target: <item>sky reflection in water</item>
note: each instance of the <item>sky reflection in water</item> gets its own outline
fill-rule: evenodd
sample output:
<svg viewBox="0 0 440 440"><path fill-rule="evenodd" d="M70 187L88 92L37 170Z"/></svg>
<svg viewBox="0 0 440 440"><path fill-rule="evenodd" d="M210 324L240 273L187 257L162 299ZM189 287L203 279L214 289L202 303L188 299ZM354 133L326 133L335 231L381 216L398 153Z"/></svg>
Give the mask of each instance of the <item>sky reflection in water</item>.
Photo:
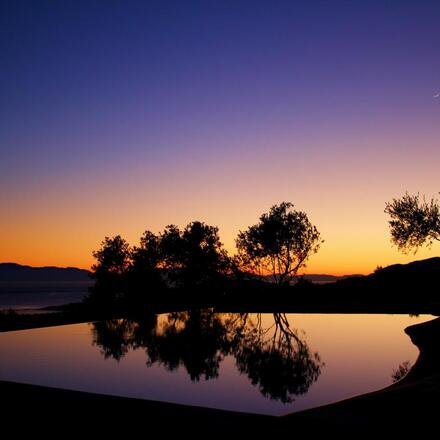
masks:
<svg viewBox="0 0 440 440"><path fill-rule="evenodd" d="M431 319L431 316L412 317L400 315L237 314L216 314L209 310L146 316L138 321L122 319L0 334L0 379L157 400L235 410L272 414L281 414L304 409L338 400L386 386L392 382L392 372L404 361L415 362L418 352L403 331L406 326Z"/></svg>

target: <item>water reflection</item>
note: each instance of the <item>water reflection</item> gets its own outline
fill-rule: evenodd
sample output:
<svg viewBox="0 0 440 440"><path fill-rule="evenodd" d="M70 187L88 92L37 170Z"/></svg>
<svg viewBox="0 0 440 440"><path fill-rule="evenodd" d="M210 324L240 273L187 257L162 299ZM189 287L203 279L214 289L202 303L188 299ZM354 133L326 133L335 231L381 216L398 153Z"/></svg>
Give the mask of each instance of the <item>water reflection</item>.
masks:
<svg viewBox="0 0 440 440"><path fill-rule="evenodd" d="M120 360L131 350L144 349L146 354L146 366L157 364L170 371L183 367L193 382L218 378L221 364L225 356L233 356L239 372L247 376L252 384L258 387L262 395L285 403L292 402L295 396L304 395L320 375L323 364L318 354L310 351L303 333L291 327L285 314L278 313L263 321L261 314L218 314L209 309L148 316L136 321L126 319L110 320L91 324L93 333L93 343L99 347L104 357Z"/></svg>
<svg viewBox="0 0 440 440"><path fill-rule="evenodd" d="M246 374L254 385L258 386L261 393L265 396L287 403L294 400L293 396L305 394L311 385L319 376L323 365L317 353L311 353L304 337L299 337L299 332L291 328L285 314L273 314L273 325L266 327L261 325L261 315L257 315L257 320L246 319L241 339L234 352L237 366L240 372Z"/></svg>
<svg viewBox="0 0 440 440"><path fill-rule="evenodd" d="M392 375L391 376L393 380L393 382L397 382L404 378L407 375L411 368L411 362L409 361L404 361L396 368L398 369L393 369Z"/></svg>

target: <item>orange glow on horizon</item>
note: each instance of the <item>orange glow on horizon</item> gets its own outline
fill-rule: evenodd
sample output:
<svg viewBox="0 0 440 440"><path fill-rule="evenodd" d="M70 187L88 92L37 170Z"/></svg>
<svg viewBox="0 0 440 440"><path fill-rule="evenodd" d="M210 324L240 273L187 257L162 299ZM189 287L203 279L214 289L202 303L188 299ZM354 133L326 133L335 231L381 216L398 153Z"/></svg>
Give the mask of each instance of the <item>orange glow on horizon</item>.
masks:
<svg viewBox="0 0 440 440"><path fill-rule="evenodd" d="M374 271L377 266L385 266L400 263L404 264L413 261L432 257L438 255L438 246L434 245L431 249L423 248L415 254L411 253L405 255L398 252L396 248L391 246L386 239L378 243L362 243L362 247L351 247L349 242L340 242L338 247L329 248L324 244L317 254L311 256L305 267L300 270L299 274L324 274L340 276L354 274L368 274ZM0 255L0 262L11 262L38 267L44 266L75 267L89 270L94 262L92 251L98 248L101 240L80 241L71 236L68 242L61 245L55 241L46 243L35 241L32 254L26 248L27 241L25 236L20 244L16 240L9 242L10 248L8 249L8 242L4 242L4 246ZM234 255L235 249L232 239L227 241L232 242L226 249L230 255ZM130 244L137 244L134 239Z"/></svg>
<svg viewBox="0 0 440 440"><path fill-rule="evenodd" d="M146 229L157 233L172 223L182 228L195 219L217 227L228 253L235 254L235 237L275 204L291 202L296 210L304 211L326 241L307 263L305 273L338 275L371 273L375 268L440 255L440 243L405 256L390 244L386 203L407 193L439 198L440 131L439 62L438 52L440 2L394 2L379 2L373 7L367 2L285 2L275 7L264 2L251 8L246 2L175 2L164 9L163 2L116 2L102 14L99 7L71 9L67 2L57 2L57 7L28 8L12 0L2 12L2 31L7 34L2 53L0 156L0 262L14 262L35 266L69 266L89 269L93 262L92 254L106 236L121 235L133 246Z"/></svg>
<svg viewBox="0 0 440 440"><path fill-rule="evenodd" d="M92 251L98 249L105 236L122 235L132 245L137 244L140 236L147 229L157 233L170 223L183 227L191 221L199 220L219 227L220 237L229 253L235 254L235 238L240 231L258 222L258 218L274 204L284 201L292 201L296 209L306 212L311 222L317 227L325 241L317 254L312 256L307 264L306 273L343 275L371 273L376 267L431 257L439 253L438 243L430 249L421 249L417 254L402 255L390 243L387 215L383 213L386 202L407 192L425 194L429 198L436 195L438 189L437 142L430 139L432 156L421 157L413 146L401 162L384 148L379 162L367 148L349 159L338 157L331 167L325 159L316 157L312 171L307 170L315 151L302 158L287 155L282 163L265 150L259 150L260 156L243 168L241 154L216 159L214 167L210 156L205 159L205 167L193 163L188 157L179 156L173 159L174 174L161 173L161 163L154 169L143 164L147 159L139 158L137 167L119 169L112 166L96 171L91 169L82 176L74 175L59 177L55 185L52 179L38 181L32 186L16 184L13 194L0 194L2 213L0 220L0 261L40 266L49 265L88 268L93 264ZM296 165L298 172L291 174Z"/></svg>

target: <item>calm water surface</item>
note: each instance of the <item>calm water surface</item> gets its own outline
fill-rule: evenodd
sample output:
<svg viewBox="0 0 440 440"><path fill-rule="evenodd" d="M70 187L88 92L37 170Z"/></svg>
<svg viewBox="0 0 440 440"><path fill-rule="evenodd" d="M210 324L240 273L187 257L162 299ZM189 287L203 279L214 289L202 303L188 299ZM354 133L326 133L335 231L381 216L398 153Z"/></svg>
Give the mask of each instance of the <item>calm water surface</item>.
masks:
<svg viewBox="0 0 440 440"><path fill-rule="evenodd" d="M115 320L4 333L0 334L0 379L79 390L233 410L279 415L328 403L381 388L392 383L392 374L405 360L414 363L419 352L404 332L404 327L432 319L429 315L414 317L401 315L247 314L216 314L209 310L148 316L139 321Z"/></svg>
<svg viewBox="0 0 440 440"><path fill-rule="evenodd" d="M56 306L63 305L68 303L81 302L88 293L88 288L93 284L91 281L65 282L13 282L0 281L0 310L12 309L20 313L28 313L37 311L41 314L41 308L49 306Z"/></svg>

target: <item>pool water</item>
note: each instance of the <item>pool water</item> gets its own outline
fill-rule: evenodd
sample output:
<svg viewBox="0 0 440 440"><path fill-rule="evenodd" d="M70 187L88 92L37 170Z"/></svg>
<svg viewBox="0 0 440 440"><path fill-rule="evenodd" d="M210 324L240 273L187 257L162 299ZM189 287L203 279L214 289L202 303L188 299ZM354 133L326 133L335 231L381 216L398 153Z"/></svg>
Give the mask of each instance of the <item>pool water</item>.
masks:
<svg viewBox="0 0 440 440"><path fill-rule="evenodd" d="M280 415L333 402L382 388L391 384L396 378L394 374L403 363L414 364L419 352L404 332L406 326L434 319L429 315L412 316L402 315L319 314L218 314L210 310L195 311L146 316L136 321L123 319L28 330L0 333L0 379L69 389L208 407L265 414Z"/></svg>

